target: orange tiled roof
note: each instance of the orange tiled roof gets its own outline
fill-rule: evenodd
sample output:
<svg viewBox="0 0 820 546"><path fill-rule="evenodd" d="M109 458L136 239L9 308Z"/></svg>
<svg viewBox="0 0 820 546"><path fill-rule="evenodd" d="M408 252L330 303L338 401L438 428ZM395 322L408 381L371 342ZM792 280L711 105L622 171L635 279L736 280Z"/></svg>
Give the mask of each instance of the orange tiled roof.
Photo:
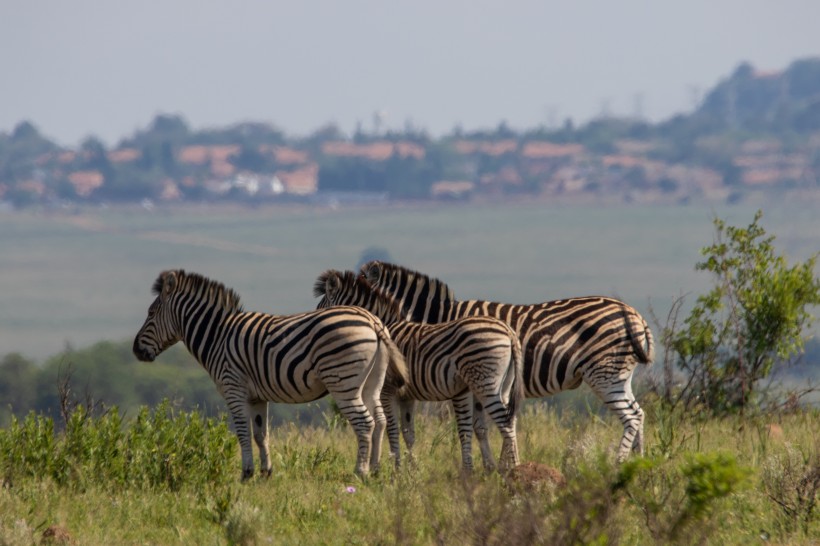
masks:
<svg viewBox="0 0 820 546"><path fill-rule="evenodd" d="M628 155L607 155L602 157L602 162L604 166L609 167L614 167L614 166L626 168L630 168L643 165L646 161L640 158Z"/></svg>
<svg viewBox="0 0 820 546"><path fill-rule="evenodd" d="M519 185L522 183L522 179L517 169L510 167L505 167L494 173L489 173L481 176L480 181L481 185L493 185L497 184L504 185Z"/></svg>
<svg viewBox="0 0 820 546"><path fill-rule="evenodd" d="M178 160L183 163L199 164L203 164L209 161L214 162L224 162L232 155L238 153L239 149L239 145L221 145L215 146L194 145L188 146L181 149L178 155Z"/></svg>
<svg viewBox="0 0 820 546"><path fill-rule="evenodd" d="M454 146L457 151L462 154L469 154L480 153L486 155L497 156L515 152L518 148L518 144L515 140L509 139L497 141L483 141L461 140L455 142Z"/></svg>
<svg viewBox="0 0 820 546"><path fill-rule="evenodd" d="M26 180L21 182L16 186L20 189L25 190L38 195L43 195L45 192L45 185L43 182L36 180Z"/></svg>
<svg viewBox="0 0 820 546"><path fill-rule="evenodd" d="M268 153L272 155L278 164L300 164L307 163L309 159L309 155L306 151L298 150L284 146L270 145L263 145L258 148L261 153Z"/></svg>
<svg viewBox="0 0 820 546"><path fill-rule="evenodd" d="M108 153L107 156L109 160L114 163L122 163L135 161L137 159L141 156L141 151L134 148L122 148L124 149L115 150Z"/></svg>
<svg viewBox="0 0 820 546"><path fill-rule="evenodd" d="M224 178L232 176L236 171L236 167L227 160L217 159L213 159L211 162L210 169L212 174L218 177L222 177Z"/></svg>
<svg viewBox="0 0 820 546"><path fill-rule="evenodd" d="M585 149L583 145L579 144L559 144L541 141L543 142L529 142L525 144L521 154L524 157L532 159L540 159L564 157L582 154Z"/></svg>
<svg viewBox="0 0 820 546"><path fill-rule="evenodd" d="M423 158L425 154L424 148L412 142L402 142L394 143L387 141L382 141L364 144L359 144L343 141L333 141L322 144L322 152L327 155L355 157L361 157L376 161L384 161L397 154L401 157L410 157Z"/></svg>
<svg viewBox="0 0 820 546"><path fill-rule="evenodd" d="M163 188L160 195L160 199L165 200L176 200L181 198L182 194L179 188L175 182L171 179L166 179L163 184Z"/></svg>
<svg viewBox="0 0 820 546"><path fill-rule="evenodd" d="M84 197L90 195L91 192L104 184L104 177L101 172L94 170L92 171L77 171L68 175L68 180L74 187L75 193L79 196Z"/></svg>
<svg viewBox="0 0 820 546"><path fill-rule="evenodd" d="M314 162L295 170L289 171L278 171L274 174L283 184L287 193L299 195L309 195L315 193L318 188L318 175L319 169L318 164Z"/></svg>

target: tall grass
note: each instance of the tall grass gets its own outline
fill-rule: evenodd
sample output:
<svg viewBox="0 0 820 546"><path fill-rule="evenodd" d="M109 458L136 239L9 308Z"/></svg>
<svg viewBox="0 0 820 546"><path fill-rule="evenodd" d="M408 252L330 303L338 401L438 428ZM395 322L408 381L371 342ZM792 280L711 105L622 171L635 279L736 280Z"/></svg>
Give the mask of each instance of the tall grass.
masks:
<svg viewBox="0 0 820 546"><path fill-rule="evenodd" d="M330 419L325 427L280 426L271 431L272 477L240 485L238 449L226 422L174 411L165 403L124 423L116 411L94 416L78 408L58 434L51 420L33 414L0 431L0 467L4 481L0 493L0 544L34 544L58 533L77 544L577 544L740 544L761 543L816 544L820 538L815 489L809 489L820 459L820 414L815 410L778 417L776 424L764 418L691 421L683 414L658 419L659 409L647 403L647 455L618 466L612 460L621 428L617 420L555 410L532 402L526 406L519 424L522 466L506 477L495 474L463 474L453 420L430 413L419 417L414 462L399 469L384 464L379 474L360 480L350 472L356 451L345 424ZM491 441L498 452L500 437L494 430Z"/></svg>

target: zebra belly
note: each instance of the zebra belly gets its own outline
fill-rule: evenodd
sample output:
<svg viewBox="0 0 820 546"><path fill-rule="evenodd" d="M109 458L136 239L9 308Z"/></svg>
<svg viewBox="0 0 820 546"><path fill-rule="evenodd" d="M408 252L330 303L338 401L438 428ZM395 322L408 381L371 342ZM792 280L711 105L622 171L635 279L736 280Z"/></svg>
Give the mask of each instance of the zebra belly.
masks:
<svg viewBox="0 0 820 546"><path fill-rule="evenodd" d="M297 374L290 375L286 373L274 374L253 378L248 385L249 394L252 399L262 400L279 403L304 403L318 400L328 394L328 389L316 374L312 369L301 377Z"/></svg>

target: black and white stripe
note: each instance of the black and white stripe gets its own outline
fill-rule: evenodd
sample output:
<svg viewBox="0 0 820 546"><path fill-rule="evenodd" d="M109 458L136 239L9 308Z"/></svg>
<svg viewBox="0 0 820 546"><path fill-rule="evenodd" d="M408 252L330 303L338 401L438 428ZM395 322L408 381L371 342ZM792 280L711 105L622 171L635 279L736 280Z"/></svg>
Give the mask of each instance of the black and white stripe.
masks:
<svg viewBox="0 0 820 546"><path fill-rule="evenodd" d="M625 429L618 450L618 460L625 460L631 449L642 454L644 413L635 399L631 386L631 379L637 363L650 364L654 357L654 340L647 323L635 309L616 299L598 296L572 298L527 305L520 305L474 300L457 301L448 286L439 280L398 265L374 261L363 264L361 271L371 285L380 289L398 302L409 320L436 323L460 317L481 315L499 318L511 326L518 334L524 355L524 376L526 397L536 398L575 388L585 381L610 410L618 416Z"/></svg>
<svg viewBox="0 0 820 546"><path fill-rule="evenodd" d="M174 270L161 273L152 287L156 298L149 308L147 318L135 338L133 352L141 361L153 361L163 350L181 340L211 376L231 413L241 448L243 480L253 475L254 469L250 430L259 449L261 473L269 476L271 469L268 445L267 402L300 403L316 400L330 393L353 428L358 438L357 474L367 474L370 466L377 467L385 423L380 394L386 375L391 375L393 382L400 384L408 377L403 358L380 320L362 308L342 307L286 316L243 311L238 295L221 284L194 273Z"/></svg>
<svg viewBox="0 0 820 546"><path fill-rule="evenodd" d="M400 450L396 417L397 403L401 400L401 414L410 416L410 427L403 427L407 447L411 451L414 438L412 427L413 401L450 401L454 407L462 453L462 463L465 469L472 469L471 441L473 428L480 443L485 468L495 468L495 463L488 441L484 414L485 410L502 434L501 466L508 469L519 464L515 426L516 414L523 398L521 349L517 336L505 322L489 317L466 317L439 324L414 323L403 320L400 309L394 301L371 287L363 277L349 271L342 273L331 269L318 277L314 289L314 296L323 298L317 307L324 308L334 305L352 305L364 307L380 318L389 329L396 344L404 355L409 371L409 380L401 397L385 388L382 401L387 415L388 438L392 452L398 464Z"/></svg>

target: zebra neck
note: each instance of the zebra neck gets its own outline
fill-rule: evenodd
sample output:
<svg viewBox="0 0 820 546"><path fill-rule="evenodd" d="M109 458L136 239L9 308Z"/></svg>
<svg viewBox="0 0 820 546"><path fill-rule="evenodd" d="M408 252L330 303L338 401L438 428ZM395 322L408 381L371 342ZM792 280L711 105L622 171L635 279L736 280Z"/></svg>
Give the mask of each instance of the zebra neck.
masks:
<svg viewBox="0 0 820 546"><path fill-rule="evenodd" d="M200 313L195 313L187 317L183 317L183 341L190 352L204 367L208 368L208 361L213 352L213 348L217 346L223 334L223 328L226 311L220 308L209 307Z"/></svg>
<svg viewBox="0 0 820 546"><path fill-rule="evenodd" d="M392 301L376 297L372 295L366 305L367 309L379 318L385 326L389 328L401 321L401 318L398 307L394 305Z"/></svg>
<svg viewBox="0 0 820 546"><path fill-rule="evenodd" d="M458 312L459 302L455 300L442 300L437 298L424 301L417 302L414 307L408 309L407 320L414 322L421 322L433 324L449 321L458 316Z"/></svg>

